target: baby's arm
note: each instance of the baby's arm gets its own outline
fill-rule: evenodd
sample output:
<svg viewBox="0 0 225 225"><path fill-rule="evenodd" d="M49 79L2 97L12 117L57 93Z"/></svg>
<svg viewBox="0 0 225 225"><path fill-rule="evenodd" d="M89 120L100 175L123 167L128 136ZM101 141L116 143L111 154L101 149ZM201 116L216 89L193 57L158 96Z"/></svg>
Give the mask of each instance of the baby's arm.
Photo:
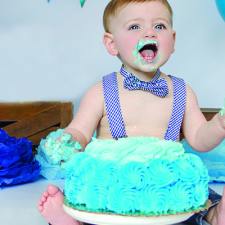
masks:
<svg viewBox="0 0 225 225"><path fill-rule="evenodd" d="M216 114L211 120L207 122L198 105L197 99L196 96L190 86L187 86L187 101L186 108L184 116L183 125L183 132L185 137L192 147L197 150L202 151L208 151L210 150L220 143L225 137L225 116L221 116L220 114Z"/></svg>
<svg viewBox="0 0 225 225"><path fill-rule="evenodd" d="M93 134L97 127L99 122L103 115L104 103L103 99L102 86L101 82L99 82L99 83L92 87L85 95L81 101L80 106L77 113L72 121L65 130L66 133L70 133L73 136L74 140L78 141L84 149L91 139Z"/></svg>

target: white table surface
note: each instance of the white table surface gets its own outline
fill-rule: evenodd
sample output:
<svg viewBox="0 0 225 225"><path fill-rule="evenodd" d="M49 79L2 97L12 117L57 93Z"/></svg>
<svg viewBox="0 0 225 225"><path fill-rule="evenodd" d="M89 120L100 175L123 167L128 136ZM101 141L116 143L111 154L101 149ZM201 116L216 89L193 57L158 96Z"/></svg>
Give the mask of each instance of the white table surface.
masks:
<svg viewBox="0 0 225 225"><path fill-rule="evenodd" d="M58 186L63 187L63 180L57 181L52 181L40 178L38 181L31 183L0 189L0 204L1 202L0 211L0 224L3 225L47 225L46 221L42 217L39 213L37 209L37 205L41 194L45 191L48 184L55 184ZM223 187L225 184L214 184L210 186L219 193L222 193Z"/></svg>

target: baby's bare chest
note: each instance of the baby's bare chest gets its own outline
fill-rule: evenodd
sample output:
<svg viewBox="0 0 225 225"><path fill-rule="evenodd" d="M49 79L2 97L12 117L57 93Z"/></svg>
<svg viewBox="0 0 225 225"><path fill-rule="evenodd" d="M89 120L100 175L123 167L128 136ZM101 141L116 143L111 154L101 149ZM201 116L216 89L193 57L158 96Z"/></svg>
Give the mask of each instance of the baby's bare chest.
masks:
<svg viewBox="0 0 225 225"><path fill-rule="evenodd" d="M153 95L149 93L139 93L135 91L130 92L126 93L121 92L119 100L119 111L120 111L126 128L126 132L128 136L156 136L162 139L168 126L169 121L171 117L173 101L172 97L168 96L165 98L161 98ZM104 115L100 122L99 131L100 136L104 137L110 136L108 119L106 115L107 115L106 110ZM111 118L117 117L111 115ZM112 113L119 113L118 111L116 112L115 111Z"/></svg>
<svg viewBox="0 0 225 225"><path fill-rule="evenodd" d="M152 124L157 123L164 123L168 121L171 115L172 111L173 100L172 95L170 95L164 98L159 97L151 94L152 93L141 91L122 91L120 95L120 106L121 110L124 120L130 123L136 122L147 121Z"/></svg>
<svg viewBox="0 0 225 225"><path fill-rule="evenodd" d="M171 116L173 105L173 98L171 93L167 97L163 98L150 94L152 93L141 91L137 91L119 90L119 103L114 102L114 104L119 104L119 110L121 114L126 125L149 124L159 126L166 123L167 124ZM103 122L106 118L106 108L104 111ZM113 113L119 113L118 111Z"/></svg>
<svg viewBox="0 0 225 225"><path fill-rule="evenodd" d="M107 114L114 113L114 115L111 115L111 119L117 117L115 113L118 114L121 112L122 119L125 125L128 136L142 135L163 137L167 128L168 128L168 124L172 115L173 105L173 89L170 80L168 80L169 93L166 97L162 98L154 95L147 91L135 90L131 91L123 87L123 84L120 80L118 83L118 96L119 102L114 101L113 104L118 104L117 111L114 110L106 112L106 107L104 110L104 114L100 122L99 130L104 134L109 133L109 126Z"/></svg>

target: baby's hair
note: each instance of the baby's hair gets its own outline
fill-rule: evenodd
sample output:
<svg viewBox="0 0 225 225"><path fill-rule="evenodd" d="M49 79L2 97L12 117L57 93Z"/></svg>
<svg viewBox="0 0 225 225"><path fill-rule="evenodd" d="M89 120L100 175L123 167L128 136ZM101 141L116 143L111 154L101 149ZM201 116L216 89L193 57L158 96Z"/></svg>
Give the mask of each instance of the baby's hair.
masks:
<svg viewBox="0 0 225 225"><path fill-rule="evenodd" d="M111 0L107 5L104 11L103 18L103 25L106 32L110 32L109 27L109 23L110 17L115 16L118 10L119 9L129 4L130 3L139 3L155 1L161 2L164 6L165 5L169 12L171 17L171 24L172 26L172 21L173 13L172 9L168 1L166 0Z"/></svg>

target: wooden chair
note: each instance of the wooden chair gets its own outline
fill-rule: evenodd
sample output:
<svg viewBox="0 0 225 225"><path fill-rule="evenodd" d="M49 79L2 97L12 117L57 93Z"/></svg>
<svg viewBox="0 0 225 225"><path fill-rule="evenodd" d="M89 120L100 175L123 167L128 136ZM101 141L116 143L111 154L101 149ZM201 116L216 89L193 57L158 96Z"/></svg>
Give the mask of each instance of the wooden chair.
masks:
<svg viewBox="0 0 225 225"><path fill-rule="evenodd" d="M201 110L203 113L206 119L208 120L212 119L213 116L221 110L218 108L201 108Z"/></svg>
<svg viewBox="0 0 225 225"><path fill-rule="evenodd" d="M0 127L4 129L9 135L17 137L27 137L32 141L34 145L38 145L41 139L46 136L50 132L56 130L59 128L64 128L71 122L73 115L73 104L70 102L55 102L39 102L5 103L0 103Z"/></svg>

